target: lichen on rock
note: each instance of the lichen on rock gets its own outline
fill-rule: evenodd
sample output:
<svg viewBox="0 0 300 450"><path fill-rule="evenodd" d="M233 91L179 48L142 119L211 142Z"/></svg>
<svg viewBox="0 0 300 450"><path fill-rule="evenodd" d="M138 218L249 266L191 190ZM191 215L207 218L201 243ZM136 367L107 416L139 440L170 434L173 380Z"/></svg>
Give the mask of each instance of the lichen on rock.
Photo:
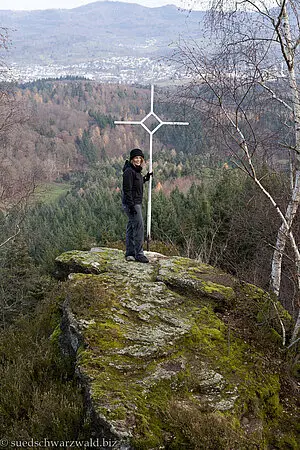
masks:
<svg viewBox="0 0 300 450"><path fill-rule="evenodd" d="M266 443L273 438L271 420L278 426L283 410L280 401L280 381L272 365L268 365L260 351L236 326L240 318L234 323L230 322L241 309L243 302L248 305L250 292L253 288L210 266L185 258L149 254L150 264L126 262L122 250L99 248L89 252L67 252L56 259L61 279L69 275L65 285L64 320L61 339L66 343L69 338L78 374L81 378L99 427L118 439L118 448L129 449L229 448L238 449L259 447L268 448ZM257 310L268 304L268 296L262 291L257 291L254 306L255 311L250 314L251 326L259 328ZM216 433L202 424L209 419Z"/></svg>

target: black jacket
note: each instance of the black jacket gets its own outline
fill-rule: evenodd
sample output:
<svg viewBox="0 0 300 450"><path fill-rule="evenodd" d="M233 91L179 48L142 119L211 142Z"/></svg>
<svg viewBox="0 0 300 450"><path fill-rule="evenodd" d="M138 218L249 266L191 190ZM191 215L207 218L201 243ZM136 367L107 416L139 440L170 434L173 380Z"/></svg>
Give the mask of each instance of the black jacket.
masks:
<svg viewBox="0 0 300 450"><path fill-rule="evenodd" d="M122 202L129 207L133 206L133 205L142 203L143 195L143 185L145 181L145 177L141 175L142 167L136 167L127 160L123 168L123 195Z"/></svg>

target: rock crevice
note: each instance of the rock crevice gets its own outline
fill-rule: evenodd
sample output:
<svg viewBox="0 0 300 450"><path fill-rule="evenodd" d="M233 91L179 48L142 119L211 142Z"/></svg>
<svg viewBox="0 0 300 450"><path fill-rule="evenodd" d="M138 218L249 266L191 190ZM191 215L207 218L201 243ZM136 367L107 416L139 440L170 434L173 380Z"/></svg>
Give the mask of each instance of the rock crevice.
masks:
<svg viewBox="0 0 300 450"><path fill-rule="evenodd" d="M77 372L85 387L90 411L100 435L117 439L119 449L208 448L223 442L224 448L243 449L252 443L265 442L264 429L270 408L267 398L259 392L262 384L276 400L271 413L278 418L282 411L279 402L280 386L278 377L271 369L267 370L260 352L243 338L242 334L228 327L228 317L238 317L242 308L251 306L249 326L261 333L257 318L258 312L268 307L269 296L254 286L239 283L234 278L212 267L186 258L172 257L149 253L150 265L124 261L123 251L99 247L89 252L66 252L57 258L57 270L60 278L66 278L66 297L63 307L61 342L64 351L73 357ZM202 425L208 419L220 430L205 447L195 446L192 440L207 439L208 430ZM227 320L218 313L221 305ZM250 427L251 420L261 426ZM280 326L274 322L273 327Z"/></svg>

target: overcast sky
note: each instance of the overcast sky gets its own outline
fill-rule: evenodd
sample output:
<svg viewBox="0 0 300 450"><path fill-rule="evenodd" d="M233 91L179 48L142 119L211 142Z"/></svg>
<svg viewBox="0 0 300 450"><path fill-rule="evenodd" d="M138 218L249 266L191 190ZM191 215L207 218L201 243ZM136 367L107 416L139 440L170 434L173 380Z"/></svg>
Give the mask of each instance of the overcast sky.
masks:
<svg viewBox="0 0 300 450"><path fill-rule="evenodd" d="M89 3L93 3L95 0L0 0L0 10L26 10L57 9L69 9L84 5ZM174 4L180 7L184 7L188 9L190 4L195 2L192 0L131 0L130 3L138 3L148 7L153 7L160 6L168 4ZM127 1L125 0L119 0L122 1Z"/></svg>

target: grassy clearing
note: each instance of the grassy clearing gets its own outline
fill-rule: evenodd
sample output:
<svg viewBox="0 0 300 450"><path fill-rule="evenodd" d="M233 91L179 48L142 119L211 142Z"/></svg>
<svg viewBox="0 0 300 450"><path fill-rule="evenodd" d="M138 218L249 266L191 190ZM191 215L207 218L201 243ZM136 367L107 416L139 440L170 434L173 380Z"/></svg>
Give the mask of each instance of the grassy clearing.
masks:
<svg viewBox="0 0 300 450"><path fill-rule="evenodd" d="M71 185L67 183L60 183L52 182L50 183L44 183L39 186L38 187L35 192L34 196L34 200L35 202L50 203L56 202L59 198L67 194L67 193L70 189Z"/></svg>

